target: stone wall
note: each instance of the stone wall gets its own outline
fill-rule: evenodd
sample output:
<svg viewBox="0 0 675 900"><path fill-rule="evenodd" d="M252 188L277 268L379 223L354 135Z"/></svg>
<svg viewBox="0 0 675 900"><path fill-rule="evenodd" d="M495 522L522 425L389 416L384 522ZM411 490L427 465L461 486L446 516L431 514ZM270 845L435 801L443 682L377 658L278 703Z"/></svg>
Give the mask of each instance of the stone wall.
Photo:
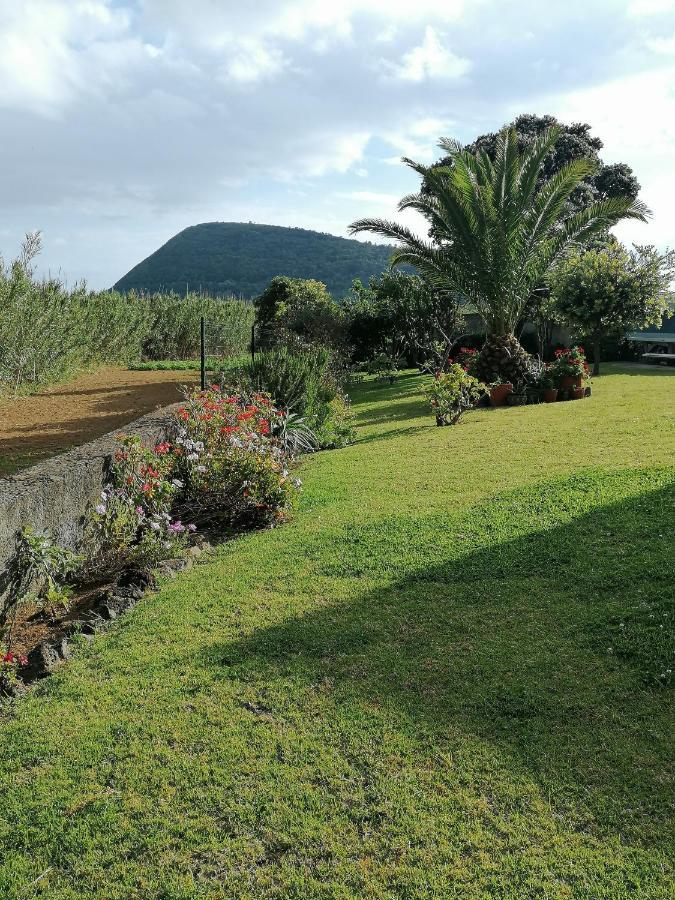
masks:
<svg viewBox="0 0 675 900"><path fill-rule="evenodd" d="M61 455L49 459L13 476L0 479L0 575L14 553L17 532L25 525L30 525L39 533L48 532L62 546L75 551L81 539L86 512L97 499L108 478L110 463L121 434L138 434L147 443L156 443L169 435L173 420L173 414L179 403L144 416L113 432Z"/></svg>

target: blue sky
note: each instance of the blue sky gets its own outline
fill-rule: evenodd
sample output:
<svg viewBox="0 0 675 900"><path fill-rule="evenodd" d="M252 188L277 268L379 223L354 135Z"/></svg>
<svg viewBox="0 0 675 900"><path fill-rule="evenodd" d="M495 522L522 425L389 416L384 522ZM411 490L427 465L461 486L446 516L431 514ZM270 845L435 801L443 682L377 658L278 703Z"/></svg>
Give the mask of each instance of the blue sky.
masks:
<svg viewBox="0 0 675 900"><path fill-rule="evenodd" d="M619 225L623 240L675 246L675 0L415 0L256 0L250 3L209 0L0 0L0 122L2 134L0 253L13 257L26 230L43 231L42 271L59 272L71 282L85 277L92 287L106 287L183 227L205 221L249 221L306 227L344 235L351 220L366 215L395 216L396 199L416 187L416 177L397 161L403 153L427 162L436 158L435 142L442 134L468 141L524 112L551 113L566 121L588 121L605 143L604 160L629 162L643 186L641 196L655 212L650 225ZM407 223L423 230L409 213Z"/></svg>

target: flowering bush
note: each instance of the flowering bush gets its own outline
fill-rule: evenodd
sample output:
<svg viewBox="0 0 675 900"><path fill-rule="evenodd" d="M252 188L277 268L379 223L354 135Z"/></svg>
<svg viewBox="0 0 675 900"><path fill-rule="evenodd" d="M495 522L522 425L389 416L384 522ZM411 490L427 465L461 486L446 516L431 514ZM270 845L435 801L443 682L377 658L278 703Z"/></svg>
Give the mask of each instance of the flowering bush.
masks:
<svg viewBox="0 0 675 900"><path fill-rule="evenodd" d="M452 363L446 372L437 374L430 386L425 389L439 425L455 424L465 411L475 406L477 402L486 392L486 386L467 373L459 363Z"/></svg>
<svg viewBox="0 0 675 900"><path fill-rule="evenodd" d="M176 554L186 543L189 532L195 530L194 524L186 526L172 516L172 508L177 491L184 485L172 475L176 463L175 450L170 442L162 442L152 447L145 446L137 436L124 438L121 448L116 451L112 471L112 484L103 491L92 515L92 522L97 548L93 563L100 575L130 564L151 565Z"/></svg>
<svg viewBox="0 0 675 900"><path fill-rule="evenodd" d="M0 695L11 693L13 688L18 683L18 673L19 669L27 665L28 661L27 657L22 655L17 655L5 648L0 648Z"/></svg>
<svg viewBox="0 0 675 900"><path fill-rule="evenodd" d="M448 365L458 364L464 371L471 375L475 376L479 351L471 347L461 346L454 356L448 357Z"/></svg>
<svg viewBox="0 0 675 900"><path fill-rule="evenodd" d="M586 361L584 348L580 346L569 348L555 350L555 359L550 368L551 374L555 377L559 378L568 377L575 377L589 378L589 367Z"/></svg>
<svg viewBox="0 0 675 900"><path fill-rule="evenodd" d="M228 527L256 527L285 521L292 506L295 490L300 484L290 479L290 457L275 434L284 415L278 411L267 394L256 392L248 402L213 385L210 389L194 393L178 412L179 427L175 443L175 472L182 486L177 506L201 522Z"/></svg>

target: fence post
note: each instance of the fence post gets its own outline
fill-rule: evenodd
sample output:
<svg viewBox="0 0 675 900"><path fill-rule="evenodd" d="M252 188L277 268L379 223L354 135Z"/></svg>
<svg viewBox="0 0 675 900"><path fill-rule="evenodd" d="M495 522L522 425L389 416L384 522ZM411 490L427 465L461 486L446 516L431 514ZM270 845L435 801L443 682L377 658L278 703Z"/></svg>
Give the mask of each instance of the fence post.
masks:
<svg viewBox="0 0 675 900"><path fill-rule="evenodd" d="M201 390L206 390L206 363L205 340L205 318L202 316L200 320L200 362L201 384Z"/></svg>
<svg viewBox="0 0 675 900"><path fill-rule="evenodd" d="M255 323L251 327L251 352L252 362L255 363L256 344L255 343Z"/></svg>

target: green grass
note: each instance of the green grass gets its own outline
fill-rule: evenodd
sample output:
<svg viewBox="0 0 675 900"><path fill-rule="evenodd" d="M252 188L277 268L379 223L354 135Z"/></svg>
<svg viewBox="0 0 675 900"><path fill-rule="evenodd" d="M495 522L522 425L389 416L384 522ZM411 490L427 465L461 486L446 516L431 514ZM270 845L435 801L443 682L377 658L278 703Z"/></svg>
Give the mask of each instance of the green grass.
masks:
<svg viewBox="0 0 675 900"><path fill-rule="evenodd" d="M6 897L217 898L673 898L672 690L659 684L672 649L673 543L673 375L612 367L585 402L475 411L454 428L435 428L419 395L420 378L404 374L391 388L365 382L354 400L361 438L350 448L318 454L303 465L305 492L294 524L223 545L212 560L162 587L17 707L0 728L0 894Z"/></svg>
<svg viewBox="0 0 675 900"><path fill-rule="evenodd" d="M199 371L201 366L200 359L190 359L186 360L152 360L135 363L129 366L130 371ZM219 368L223 361L219 358L211 357L207 357L206 362L206 366L207 370L212 371Z"/></svg>

